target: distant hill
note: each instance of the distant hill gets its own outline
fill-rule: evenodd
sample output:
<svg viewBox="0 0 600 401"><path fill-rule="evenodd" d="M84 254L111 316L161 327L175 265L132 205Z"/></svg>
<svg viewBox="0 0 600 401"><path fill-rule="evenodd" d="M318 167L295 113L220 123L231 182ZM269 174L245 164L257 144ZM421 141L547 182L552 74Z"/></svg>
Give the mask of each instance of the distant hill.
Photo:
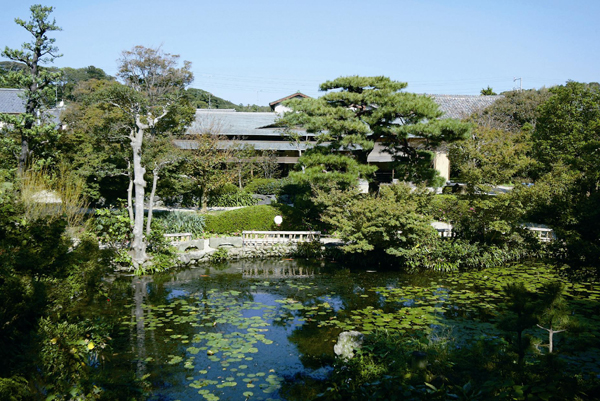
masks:
<svg viewBox="0 0 600 401"><path fill-rule="evenodd" d="M186 91L190 99L191 104L198 108L206 109L209 108L209 99L210 101L210 108L215 109L234 109L241 112L268 112L272 110L269 106L247 105L246 106L242 104L237 105L229 101L210 94L208 92L201 89L190 88Z"/></svg>
<svg viewBox="0 0 600 401"><path fill-rule="evenodd" d="M63 72L63 76L58 89L58 99L68 100L72 100L72 92L78 83L92 79L105 80L114 80L115 78L105 73L102 69L92 66L81 68L74 68L66 67L59 69L52 66L48 69L55 71L59 70ZM191 88L186 91L189 97L190 102L194 107L206 109L209 108L209 96L210 98L210 108L217 109L234 109L241 112L267 112L271 111L270 107L266 106L235 104L229 101L213 95L202 89ZM0 61L0 87L9 88L17 88L18 84L9 79L9 73L12 71L24 70L25 64L9 61Z"/></svg>

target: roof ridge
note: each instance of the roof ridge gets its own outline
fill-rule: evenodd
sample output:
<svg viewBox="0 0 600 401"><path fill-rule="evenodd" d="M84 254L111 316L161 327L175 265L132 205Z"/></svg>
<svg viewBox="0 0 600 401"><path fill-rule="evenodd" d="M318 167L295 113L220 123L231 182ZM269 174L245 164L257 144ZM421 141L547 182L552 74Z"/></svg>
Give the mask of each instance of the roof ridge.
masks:
<svg viewBox="0 0 600 401"><path fill-rule="evenodd" d="M498 95L475 95L455 94L424 94L428 96L445 97L457 97L478 98L490 98L499 97L503 97L505 96L500 94Z"/></svg>

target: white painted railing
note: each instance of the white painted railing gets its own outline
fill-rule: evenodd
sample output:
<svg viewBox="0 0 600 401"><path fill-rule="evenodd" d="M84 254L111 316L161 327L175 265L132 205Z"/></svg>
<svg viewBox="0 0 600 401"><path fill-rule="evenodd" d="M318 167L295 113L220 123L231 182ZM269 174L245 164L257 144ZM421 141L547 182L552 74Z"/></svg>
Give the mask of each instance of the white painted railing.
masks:
<svg viewBox="0 0 600 401"><path fill-rule="evenodd" d="M282 243L294 243L303 242L320 241L321 231L242 231L242 240L243 246L249 245L253 246L268 245Z"/></svg>
<svg viewBox="0 0 600 401"><path fill-rule="evenodd" d="M174 245L176 245L179 243L187 241L191 241L193 238L193 234L191 233L174 233L170 234L163 234L164 237L168 240Z"/></svg>

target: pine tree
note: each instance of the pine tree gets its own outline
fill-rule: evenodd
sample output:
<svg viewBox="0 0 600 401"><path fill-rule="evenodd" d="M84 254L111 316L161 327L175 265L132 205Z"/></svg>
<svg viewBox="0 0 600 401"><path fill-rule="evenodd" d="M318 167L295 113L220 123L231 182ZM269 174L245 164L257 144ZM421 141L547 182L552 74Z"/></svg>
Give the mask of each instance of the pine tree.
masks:
<svg viewBox="0 0 600 401"><path fill-rule="evenodd" d="M23 174L33 151L41 138L52 135L54 127L38 123L42 117L42 110L48 101L47 88L61 76L61 72L52 72L41 65L53 62L54 58L59 57L58 48L54 45L55 39L47 37L49 32L62 30L56 24L55 20L50 21L50 15L54 8L37 5L30 6L31 18L28 22L16 17L15 22L32 34L33 40L28 43L23 43L21 49L11 49L6 46L0 55L12 61L24 64L25 68L12 71L3 78L12 82L17 86L24 89L25 113L18 116L0 115L0 120L11 125L20 138L21 148L18 158L18 172Z"/></svg>
<svg viewBox="0 0 600 401"><path fill-rule="evenodd" d="M305 167L305 173L315 176L337 172L344 183L361 178L370 178L377 168L367 165L367 157L376 142L381 142L393 157L399 177L407 181L433 183L437 175L433 165L433 149L443 142L450 142L466 137L471 125L450 119L438 119L443 115L436 103L428 96L402 92L407 87L406 83L392 80L386 77L368 77L350 76L328 81L320 85L320 90L328 92L319 98L292 99L285 104L293 110L280 119L280 124L289 128L300 127L315 135L319 145L308 151L298 162ZM420 138L417 144L408 138Z"/></svg>

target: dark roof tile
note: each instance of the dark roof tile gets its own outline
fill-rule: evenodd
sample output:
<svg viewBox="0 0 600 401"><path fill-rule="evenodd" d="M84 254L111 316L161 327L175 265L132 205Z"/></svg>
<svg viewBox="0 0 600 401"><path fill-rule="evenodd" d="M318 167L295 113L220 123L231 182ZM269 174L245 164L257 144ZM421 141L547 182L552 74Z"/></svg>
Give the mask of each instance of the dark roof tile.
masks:
<svg viewBox="0 0 600 401"><path fill-rule="evenodd" d="M21 96L25 91L21 89L10 89L0 88L0 113L15 114L25 113L25 104L24 100Z"/></svg>

